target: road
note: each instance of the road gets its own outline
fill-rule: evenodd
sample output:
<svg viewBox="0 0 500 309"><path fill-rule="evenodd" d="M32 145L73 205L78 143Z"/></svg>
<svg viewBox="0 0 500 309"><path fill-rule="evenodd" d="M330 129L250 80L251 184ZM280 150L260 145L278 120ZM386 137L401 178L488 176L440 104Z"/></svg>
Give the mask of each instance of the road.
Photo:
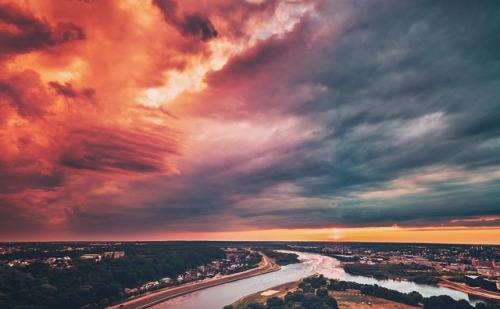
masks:
<svg viewBox="0 0 500 309"><path fill-rule="evenodd" d="M441 286L451 288L462 292L482 298L487 299L499 301L500 299L500 293L492 292L472 287L470 287L464 284L458 283L446 279L442 279L444 280L437 285Z"/></svg>
<svg viewBox="0 0 500 309"><path fill-rule="evenodd" d="M107 308L112 309L138 309L147 308L170 299L186 294L199 290L204 289L218 285L251 277L264 274L270 272L279 270L280 266L275 263L267 256L260 252L259 252L263 257L257 268L234 274L211 279L203 281L186 284L180 286L167 288L142 295L119 304Z"/></svg>

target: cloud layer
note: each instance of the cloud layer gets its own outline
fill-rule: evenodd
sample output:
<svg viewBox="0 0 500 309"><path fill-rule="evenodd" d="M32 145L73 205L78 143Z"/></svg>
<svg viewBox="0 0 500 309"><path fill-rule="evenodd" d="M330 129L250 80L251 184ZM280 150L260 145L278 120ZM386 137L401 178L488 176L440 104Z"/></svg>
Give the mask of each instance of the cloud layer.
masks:
<svg viewBox="0 0 500 309"><path fill-rule="evenodd" d="M0 3L0 13L0 199L0 233L6 239L24 239L35 233L46 239L94 238L97 234L134 239L136 235L163 235L166 239L178 233L224 232L275 229L402 226L414 227L499 226L500 144L500 6L490 3L481 4L420 2L280 1L184 1L156 0L118 3L71 1L56 4L34 1Z"/></svg>

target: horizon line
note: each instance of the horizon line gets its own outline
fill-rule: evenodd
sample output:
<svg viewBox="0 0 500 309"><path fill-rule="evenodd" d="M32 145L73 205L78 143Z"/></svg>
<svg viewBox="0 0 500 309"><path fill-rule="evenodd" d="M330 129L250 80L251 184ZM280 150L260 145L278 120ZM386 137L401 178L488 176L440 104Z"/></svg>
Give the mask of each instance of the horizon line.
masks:
<svg viewBox="0 0 500 309"><path fill-rule="evenodd" d="M334 240L330 241L326 240L242 240L229 240L219 239L221 240L193 239L190 240L186 239L154 240L141 239L139 240L114 240L111 239L107 240L36 240L8 241L0 240L0 243L70 243L113 242L124 242L128 243L141 242L215 242L231 242L235 243L240 242L255 242L270 243L274 242L295 243L335 243L352 244L357 243L362 244L366 243L371 244L402 244L445 245L466 245L499 246L500 243L476 243L466 242L462 243L454 242L419 242L387 241L344 241Z"/></svg>

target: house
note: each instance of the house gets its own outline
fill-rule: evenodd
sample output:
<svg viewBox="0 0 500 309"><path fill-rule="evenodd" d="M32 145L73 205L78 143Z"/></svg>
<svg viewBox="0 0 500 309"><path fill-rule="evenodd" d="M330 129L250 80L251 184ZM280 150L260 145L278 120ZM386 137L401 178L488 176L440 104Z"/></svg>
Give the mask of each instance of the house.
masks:
<svg viewBox="0 0 500 309"><path fill-rule="evenodd" d="M464 278L466 284L472 287L479 287L483 289L496 292L497 291L499 291L500 283L498 280L484 278L480 276L465 275Z"/></svg>
<svg viewBox="0 0 500 309"><path fill-rule="evenodd" d="M471 265L478 267L476 266L488 267L492 268L496 265L494 260L484 260L472 259L471 263L473 264Z"/></svg>
<svg viewBox="0 0 500 309"><path fill-rule="evenodd" d="M120 258L124 257L125 253L124 251L117 251L113 252L105 252L102 254L102 258L116 259L120 259Z"/></svg>
<svg viewBox="0 0 500 309"><path fill-rule="evenodd" d="M465 275L464 278L465 283L470 286L473 287L479 287L480 285L481 278L479 276L471 275Z"/></svg>
<svg viewBox="0 0 500 309"><path fill-rule="evenodd" d="M481 284L481 288L483 288L483 289L496 292L499 291L498 288L498 283L500 283L496 280L494 280L483 278L482 277Z"/></svg>
<svg viewBox="0 0 500 309"><path fill-rule="evenodd" d="M80 257L83 259L88 260L92 260L97 262L101 261L101 255L99 254L85 254Z"/></svg>

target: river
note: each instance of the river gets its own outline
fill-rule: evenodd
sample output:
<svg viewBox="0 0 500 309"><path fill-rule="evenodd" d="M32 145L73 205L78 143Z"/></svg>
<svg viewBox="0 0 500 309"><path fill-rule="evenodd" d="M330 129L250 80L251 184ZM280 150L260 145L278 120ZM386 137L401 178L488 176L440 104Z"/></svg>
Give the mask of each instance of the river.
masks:
<svg viewBox="0 0 500 309"><path fill-rule="evenodd" d="M230 304L247 295L271 288L275 286L300 279L318 273L322 273L325 277L367 284L377 284L384 287L402 292L408 293L412 291L417 291L425 297L441 295L448 295L455 299L465 299L474 304L475 300L470 300L468 295L465 293L442 287L420 284L405 281L385 280L379 280L374 278L347 274L341 266L339 261L333 258L317 254L311 253L285 251L297 254L301 263L283 266L280 270L262 275L245 279L190 293L167 301L154 306L151 308L160 309L196 309L200 308L211 309L220 309L224 306Z"/></svg>

